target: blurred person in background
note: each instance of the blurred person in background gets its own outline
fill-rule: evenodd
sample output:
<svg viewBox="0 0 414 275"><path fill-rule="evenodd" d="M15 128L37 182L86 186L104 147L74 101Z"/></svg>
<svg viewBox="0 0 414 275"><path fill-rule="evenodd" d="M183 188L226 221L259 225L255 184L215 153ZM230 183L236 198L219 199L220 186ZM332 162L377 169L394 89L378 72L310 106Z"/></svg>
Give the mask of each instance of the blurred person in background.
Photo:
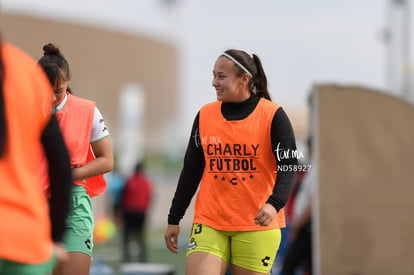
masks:
<svg viewBox="0 0 414 275"><path fill-rule="evenodd" d="M297 190L293 206L293 213L291 225L289 231L289 241L283 261L282 269L280 275L293 275L297 274L310 275L312 274L312 199L314 195L316 186L316 174L317 168L314 161L312 161L312 140L310 136L307 142L309 154L311 160L311 164L309 169L306 173Z"/></svg>
<svg viewBox="0 0 414 275"><path fill-rule="evenodd" d="M170 252L177 253L180 228L179 223L199 187L195 206L193 224L187 248L186 265L186 274L224 274L230 265L232 275L269 274L281 240L281 228L285 226L284 208L295 181L296 174L293 170L298 160L290 154L296 150L296 142L291 124L283 108L271 101L267 86L267 80L259 57L239 50L231 49L220 55L214 64L212 84L216 91L217 101L203 106L196 116L184 160L184 164L168 216L168 224L165 235L165 242ZM278 165L287 168L278 171Z"/></svg>
<svg viewBox="0 0 414 275"><path fill-rule="evenodd" d="M131 176L127 180L124 188L122 192L121 203L123 222L124 229L123 232L123 260L126 262L131 261L130 244L131 237L135 236L137 239L139 248L138 259L139 262L147 262L147 247L145 239L145 224L148 210L151 204L153 187L152 182L148 176L143 173L143 163L137 163Z"/></svg>
<svg viewBox="0 0 414 275"><path fill-rule="evenodd" d="M105 193L106 183L103 178L103 174L112 170L113 166L113 154L108 131L103 118L95 102L75 96L66 90L70 79L70 71L68 62L55 45L50 43L43 46L44 55L38 62L46 73L53 87L55 99L53 105L56 116L71 158L71 164L74 183L72 190L72 206L66 222L66 232L64 238L65 246L68 252L68 261L58 265L53 274L57 275L68 274L85 275L89 273L93 247L94 220L92 206L91 197Z"/></svg>
<svg viewBox="0 0 414 275"><path fill-rule="evenodd" d="M126 179L119 171L116 166L116 160L115 165L112 171L106 175L107 187L108 192L110 196L112 209L112 214L115 223L117 227L122 227L122 212L121 201L122 191L125 185Z"/></svg>
<svg viewBox="0 0 414 275"><path fill-rule="evenodd" d="M287 203L284 208L285 214L286 223L286 227L281 229L281 234L282 234L280 246L277 255L275 263L273 265L271 273L279 272L282 266L284 258L289 246L290 242L289 238L290 230L293 218L293 211L296 195L298 190L305 175L306 175L308 166L306 164L299 162L298 167L302 167L302 169L297 171L297 174L294 186L290 195Z"/></svg>
<svg viewBox="0 0 414 275"><path fill-rule="evenodd" d="M65 225L65 219L69 210L70 189L72 185L72 180L69 155L67 150L55 116L51 113L53 92L50 84L44 73L34 60L19 49L9 43L0 41L0 202L0 275L18 275L31 274L42 275L51 272L56 261L64 261L67 257L62 241ZM44 153L48 162L48 175L50 182L49 199L42 193L39 175L40 160Z"/></svg>

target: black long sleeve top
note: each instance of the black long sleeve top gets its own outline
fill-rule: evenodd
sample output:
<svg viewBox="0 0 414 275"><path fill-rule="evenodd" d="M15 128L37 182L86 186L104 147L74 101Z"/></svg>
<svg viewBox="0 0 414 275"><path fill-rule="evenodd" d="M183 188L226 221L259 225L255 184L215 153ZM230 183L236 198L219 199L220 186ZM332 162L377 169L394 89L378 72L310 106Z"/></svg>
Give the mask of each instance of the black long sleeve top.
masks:
<svg viewBox="0 0 414 275"><path fill-rule="evenodd" d="M193 197L197 190L201 180L206 162L199 138L199 112L195 118L184 159L183 167L178 182L176 190L168 216L168 224L173 224L177 225L183 217ZM276 160L281 149L292 152L296 151L296 145L294 133L290 122L286 114L281 107L276 112L272 121L270 138ZM296 175L295 169L282 169L277 172L275 185L272 193L266 202L272 205L278 212L286 204L295 181ZM252 113L261 98L253 95L249 99L240 103L233 103L223 102L221 106L221 111L224 117L228 120L242 120ZM297 160L294 156L289 158L282 158L276 163L280 166L289 165L285 167L297 165Z"/></svg>

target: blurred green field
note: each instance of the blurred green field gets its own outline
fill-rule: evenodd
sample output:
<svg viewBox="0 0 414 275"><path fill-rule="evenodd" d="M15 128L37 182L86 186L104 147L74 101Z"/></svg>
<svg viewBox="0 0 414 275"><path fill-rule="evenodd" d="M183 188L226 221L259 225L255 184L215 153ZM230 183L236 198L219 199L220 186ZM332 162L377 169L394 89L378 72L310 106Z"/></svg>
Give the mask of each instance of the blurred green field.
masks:
<svg viewBox="0 0 414 275"><path fill-rule="evenodd" d="M147 156L145 161L147 174L152 178L154 185L154 191L152 204L149 210L146 223L147 229L146 235L148 251L148 263L154 264L158 263L172 265L175 269L175 275L179 275L184 274L185 256L186 244L188 239L192 217L192 204L186 216L181 223L181 232L179 238L179 254L173 254L166 248L164 238L166 219L177 181L182 163L180 161L170 159L160 156ZM110 267L114 270L114 274L120 274L120 267L122 263L121 257L122 257L121 233L122 228L118 228L115 236L103 244L95 243L93 254L94 259L93 263L102 262ZM106 196L100 196L93 199L94 207L94 212L97 218L102 217L110 217L114 222L110 199L105 199L110 195L108 190ZM137 256L135 252L137 247L134 241L131 247L131 257ZM94 225L97 226L96 220Z"/></svg>
<svg viewBox="0 0 414 275"><path fill-rule="evenodd" d="M172 254L166 247L164 241L164 229L160 229L158 230L152 230L147 233L148 257L148 263L152 263L167 264L173 266L175 270L175 275L179 275L184 274L185 266L185 251L188 234L185 229L181 231L179 242L179 254ZM115 236L104 244L95 244L94 248L93 259L94 257L93 263L102 262L113 269L115 275L121 274L120 271L122 253L121 238L120 231L118 230ZM131 244L131 258L137 257L137 253L133 249L137 248L134 241Z"/></svg>

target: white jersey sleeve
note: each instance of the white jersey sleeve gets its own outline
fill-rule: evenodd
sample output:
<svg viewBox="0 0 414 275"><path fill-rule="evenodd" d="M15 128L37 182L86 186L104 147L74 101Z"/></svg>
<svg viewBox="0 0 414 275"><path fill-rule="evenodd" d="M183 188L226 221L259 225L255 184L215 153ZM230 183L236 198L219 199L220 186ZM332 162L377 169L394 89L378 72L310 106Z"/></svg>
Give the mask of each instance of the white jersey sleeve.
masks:
<svg viewBox="0 0 414 275"><path fill-rule="evenodd" d="M109 132L105 124L103 117L101 113L98 109L99 108L95 107L91 135L90 141L91 143L96 142L108 136L109 136Z"/></svg>

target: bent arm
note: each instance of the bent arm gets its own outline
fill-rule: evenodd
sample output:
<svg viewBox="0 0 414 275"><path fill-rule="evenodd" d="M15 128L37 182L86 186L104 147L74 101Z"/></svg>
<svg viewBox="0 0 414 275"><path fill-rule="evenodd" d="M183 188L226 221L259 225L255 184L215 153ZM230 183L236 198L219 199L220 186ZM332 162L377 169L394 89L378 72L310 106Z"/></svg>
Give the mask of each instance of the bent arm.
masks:
<svg viewBox="0 0 414 275"><path fill-rule="evenodd" d="M289 158L283 158L276 164L283 166L292 167L292 169L287 169L287 171L277 171L277 176L273 192L267 201L270 204L278 211L284 207L287 202L294 185L296 177L296 173L293 167L297 165L297 157L291 157ZM296 150L296 143L294 133L289 119L283 109L279 108L276 113L272 122L271 131L271 135L272 147L276 160L278 160L278 149L293 152Z"/></svg>
<svg viewBox="0 0 414 275"><path fill-rule="evenodd" d="M113 169L113 154L110 140L109 136L93 143L91 143L91 147L93 152L95 156L95 159L91 160L84 165L80 167L76 167L72 169L72 172L74 180L81 180L89 178L103 174L109 172Z"/></svg>
<svg viewBox="0 0 414 275"><path fill-rule="evenodd" d="M178 225L180 220L182 219L193 197L196 192L202 177L205 165L205 160L203 150L200 143L198 134L199 132L199 114L197 114L193 126L190 138L184 160L184 164L180 176L168 217L168 224L173 225Z"/></svg>

